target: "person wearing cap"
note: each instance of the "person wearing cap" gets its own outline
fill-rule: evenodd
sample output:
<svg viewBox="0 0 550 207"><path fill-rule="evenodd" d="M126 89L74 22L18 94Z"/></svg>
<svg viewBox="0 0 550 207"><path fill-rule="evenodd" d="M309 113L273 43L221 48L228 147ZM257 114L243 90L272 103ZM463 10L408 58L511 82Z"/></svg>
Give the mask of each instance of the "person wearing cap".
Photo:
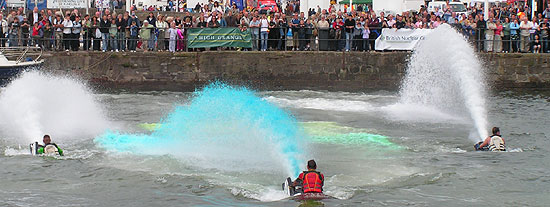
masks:
<svg viewBox="0 0 550 207"><path fill-rule="evenodd" d="M293 183L292 185L296 187L297 186L301 186L302 188L303 193L322 193L323 191L324 179L324 175L320 172L316 171L316 166L317 168L316 162L313 160L309 160L307 164L308 171L303 171Z"/></svg>
<svg viewBox="0 0 550 207"><path fill-rule="evenodd" d="M43 141L44 145L39 145L39 147L37 151L37 154L59 154L60 156L64 156L63 151L63 150L56 145L57 144L51 142L51 139L49 135L44 135L43 137Z"/></svg>
<svg viewBox="0 0 550 207"><path fill-rule="evenodd" d="M143 21L143 26L140 31L140 37L142 41L142 47L144 50L146 49L150 51L152 51L154 48L154 44L151 44L152 40L151 39L151 33L152 29L154 29L153 25L149 24L150 23L146 20Z"/></svg>

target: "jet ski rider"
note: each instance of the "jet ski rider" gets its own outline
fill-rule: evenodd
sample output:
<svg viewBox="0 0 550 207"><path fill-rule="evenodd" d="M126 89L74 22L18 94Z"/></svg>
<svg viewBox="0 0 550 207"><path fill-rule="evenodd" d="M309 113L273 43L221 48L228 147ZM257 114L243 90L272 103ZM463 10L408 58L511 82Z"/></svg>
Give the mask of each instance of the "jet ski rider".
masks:
<svg viewBox="0 0 550 207"><path fill-rule="evenodd" d="M493 135L487 137L481 145L479 145L479 148L482 148L488 145L489 151L506 151L505 142L503 138L501 137L500 133L500 129L497 127L493 127L492 130Z"/></svg>
<svg viewBox="0 0 550 207"><path fill-rule="evenodd" d="M320 172L316 171L316 166L317 168L316 162L313 160L309 160L307 164L308 171L303 171L293 183L292 186L297 187L301 187L303 191L303 193L322 193L323 191L324 179L324 175Z"/></svg>
<svg viewBox="0 0 550 207"><path fill-rule="evenodd" d="M63 156L63 150L56 145L56 144L51 142L51 139L49 135L44 135L43 138L44 145L39 145L38 147L37 154L46 154L57 153L61 156Z"/></svg>

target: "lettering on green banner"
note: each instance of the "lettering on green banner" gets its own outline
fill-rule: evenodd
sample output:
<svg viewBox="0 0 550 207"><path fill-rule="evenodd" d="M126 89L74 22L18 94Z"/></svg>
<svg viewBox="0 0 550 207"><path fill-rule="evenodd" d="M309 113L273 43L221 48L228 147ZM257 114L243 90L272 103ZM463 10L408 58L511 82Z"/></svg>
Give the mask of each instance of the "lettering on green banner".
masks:
<svg viewBox="0 0 550 207"><path fill-rule="evenodd" d="M236 47L251 48L252 46L251 35L250 31L242 31L238 28L193 28L188 30L188 35L187 39L189 48L197 48L220 47Z"/></svg>

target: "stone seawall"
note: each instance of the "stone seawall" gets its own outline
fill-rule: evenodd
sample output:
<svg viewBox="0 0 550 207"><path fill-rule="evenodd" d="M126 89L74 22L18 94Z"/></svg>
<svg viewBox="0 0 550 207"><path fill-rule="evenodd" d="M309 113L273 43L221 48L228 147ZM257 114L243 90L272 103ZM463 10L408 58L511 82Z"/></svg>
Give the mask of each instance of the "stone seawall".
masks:
<svg viewBox="0 0 550 207"><path fill-rule="evenodd" d="M316 52L214 52L180 53L174 54L165 52L133 53L69 52L46 53L44 68L55 73L66 73L78 76L100 87L142 90L165 90L190 91L212 80L220 80L236 84L244 84L256 89L271 90L296 90L305 89L350 91L373 90L397 90L404 75L410 54L406 52L370 53ZM489 81L495 89L503 90L513 88L529 88L546 89L550 88L550 55L542 54L481 54L480 58L484 61Z"/></svg>

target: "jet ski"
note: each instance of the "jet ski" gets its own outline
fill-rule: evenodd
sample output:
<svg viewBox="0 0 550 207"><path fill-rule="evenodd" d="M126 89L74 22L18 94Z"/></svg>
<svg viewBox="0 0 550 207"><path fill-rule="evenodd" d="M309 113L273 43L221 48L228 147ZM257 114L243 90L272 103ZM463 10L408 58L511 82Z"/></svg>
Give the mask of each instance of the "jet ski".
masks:
<svg viewBox="0 0 550 207"><path fill-rule="evenodd" d="M489 151L489 147L487 146L481 147L480 149L480 145L484 142L479 142L474 145L474 149L477 151Z"/></svg>
<svg viewBox="0 0 550 207"><path fill-rule="evenodd" d="M37 143L39 142L34 142L29 145L30 153L31 155L36 156L40 155L47 156L56 156L58 155L63 156L63 151L58 148L57 145L53 144L47 144L45 147Z"/></svg>
<svg viewBox="0 0 550 207"><path fill-rule="evenodd" d="M322 193L303 193L302 188L298 186L292 186L292 181L290 177L288 177L282 185L282 189L291 199L299 201L316 200L321 200L325 199L332 198Z"/></svg>
<svg viewBox="0 0 550 207"><path fill-rule="evenodd" d="M41 146L37 143L39 142L33 142L35 143L31 143L29 146L31 155L33 155L33 156L38 154L38 148Z"/></svg>

